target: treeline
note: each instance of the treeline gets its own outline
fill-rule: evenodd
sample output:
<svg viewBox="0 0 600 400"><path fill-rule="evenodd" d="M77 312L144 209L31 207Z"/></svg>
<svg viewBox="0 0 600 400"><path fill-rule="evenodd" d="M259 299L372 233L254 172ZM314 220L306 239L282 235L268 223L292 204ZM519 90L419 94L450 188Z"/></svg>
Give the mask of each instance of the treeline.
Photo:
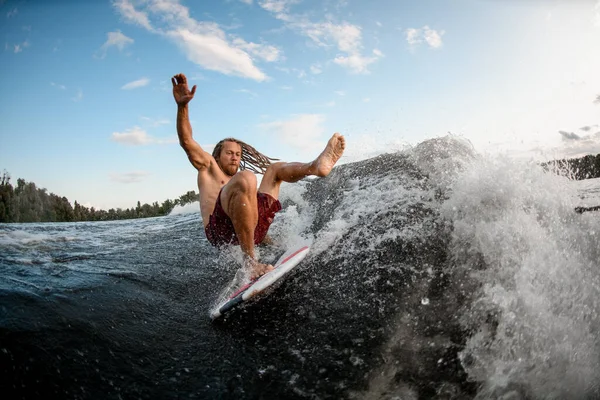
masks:
<svg viewBox="0 0 600 400"><path fill-rule="evenodd" d="M18 178L16 187L11 186L9 173L4 171L0 181L0 222L63 222L86 221L102 221L141 218L160 216L169 214L175 206L187 204L198 200L198 196L195 191L190 191L174 200L166 199L161 205L157 202L142 205L138 200L136 207L124 209L120 208L105 210L86 207L75 201L73 207L66 197L61 197L49 192L44 188L39 188L32 182L28 182Z"/></svg>
<svg viewBox="0 0 600 400"><path fill-rule="evenodd" d="M555 160L542 164L543 167L549 170L553 170L562 173L566 172L570 178L577 180L590 179L600 177L600 154L595 155L588 155L578 158Z"/></svg>

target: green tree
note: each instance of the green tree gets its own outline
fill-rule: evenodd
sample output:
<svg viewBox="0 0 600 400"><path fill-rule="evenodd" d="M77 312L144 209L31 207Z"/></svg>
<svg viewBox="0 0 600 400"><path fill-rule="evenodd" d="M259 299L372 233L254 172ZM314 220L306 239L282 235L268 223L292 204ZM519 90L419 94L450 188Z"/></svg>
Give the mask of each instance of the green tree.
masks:
<svg viewBox="0 0 600 400"><path fill-rule="evenodd" d="M12 218L12 205L14 193L13 187L10 183L10 176L5 169L0 179L0 222L11 222Z"/></svg>
<svg viewBox="0 0 600 400"><path fill-rule="evenodd" d="M196 191L188 191L187 193L181 196L180 197L180 205L182 205L182 206L195 201L198 201L198 197L195 192Z"/></svg>
<svg viewBox="0 0 600 400"><path fill-rule="evenodd" d="M11 177L5 169L0 179L0 222L60 222L83 221L98 221L150 217L165 215L169 214L175 206L188 204L199 200L195 191L189 191L175 199L168 199L160 203L156 201L151 204L142 204L138 201L135 208L102 210L85 207L75 200L72 207L68 199L48 192L46 188L38 188L35 183L19 178L15 187L10 183Z"/></svg>

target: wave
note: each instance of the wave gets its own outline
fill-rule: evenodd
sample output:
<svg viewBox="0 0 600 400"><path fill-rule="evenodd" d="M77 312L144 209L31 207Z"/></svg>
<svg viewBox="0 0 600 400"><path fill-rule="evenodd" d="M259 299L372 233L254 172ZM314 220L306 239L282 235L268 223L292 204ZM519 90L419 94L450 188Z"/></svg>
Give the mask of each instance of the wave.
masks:
<svg viewBox="0 0 600 400"><path fill-rule="evenodd" d="M452 136L427 141L402 151L336 167L328 177L281 186L283 208L269 232L276 244L256 249L263 260L270 261L294 244L311 243L311 251L293 275L269 296L235 311L217 323L210 324L209 310L240 270L237 249L219 252L206 242L196 205L193 212L119 225L90 224L77 236L85 238L82 244L50 262L62 271L51 279L43 273L45 265L29 267L0 260L8 285L0 285L0 329L2 374L14 382L9 391L26 398L49 388L68 397L99 398L139 397L272 398L595 398L600 395L599 281L597 236L600 223L592 213L576 214L579 189L566 178L545 172L539 165L476 153L468 142ZM102 241L104 253L89 260L81 254L93 254L94 241ZM8 286L18 284L23 290L11 291ZM107 272L90 279L91 271ZM80 285L64 284L69 278Z"/></svg>
<svg viewBox="0 0 600 400"><path fill-rule="evenodd" d="M182 206L180 205L175 206L169 215L194 214L201 212L200 211L199 202L193 202Z"/></svg>

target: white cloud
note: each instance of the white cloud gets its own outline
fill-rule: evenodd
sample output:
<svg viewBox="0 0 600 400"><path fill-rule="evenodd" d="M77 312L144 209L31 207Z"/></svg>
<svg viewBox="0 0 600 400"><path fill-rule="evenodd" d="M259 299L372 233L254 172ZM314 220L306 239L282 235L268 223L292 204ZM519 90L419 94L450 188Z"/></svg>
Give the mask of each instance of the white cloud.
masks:
<svg viewBox="0 0 600 400"><path fill-rule="evenodd" d="M71 99L75 102L79 102L83 100L83 91L80 89L78 89L75 96Z"/></svg>
<svg viewBox="0 0 600 400"><path fill-rule="evenodd" d="M340 51L351 53L358 51L361 45L361 30L358 26L346 23L340 24L333 24L328 22L321 25L326 35L330 35L335 41Z"/></svg>
<svg viewBox="0 0 600 400"><path fill-rule="evenodd" d="M226 34L216 23L196 20L190 16L188 8L180 4L178 0L150 0L135 4L130 0L118 0L113 3L115 7L127 21L141 26L154 33L162 35L170 39L179 47L189 60L206 69L215 71L228 75L232 75L262 81L269 78L254 64L255 60L273 62L281 59L281 51L274 46L264 44L250 43L236 36Z"/></svg>
<svg viewBox="0 0 600 400"><path fill-rule="evenodd" d="M405 32L407 42L411 45L415 45L420 43L421 41L420 36L420 32L418 29L412 28L408 28Z"/></svg>
<svg viewBox="0 0 600 400"><path fill-rule="evenodd" d="M581 157L590 154L595 154L600 153L600 130L590 135L579 135L572 132L558 131L562 137L562 147L556 149L557 153L562 155L563 157L570 158Z"/></svg>
<svg viewBox="0 0 600 400"><path fill-rule="evenodd" d="M424 28L410 28L406 29L405 34L406 40L410 46L414 48L424 42L432 48L436 49L443 46L442 37L445 33L444 31L437 31L432 29L427 26L422 27Z"/></svg>
<svg viewBox="0 0 600 400"><path fill-rule="evenodd" d="M157 144L168 144L177 143L177 139L164 140L162 139L157 139L147 134L147 132L141 128L136 126L135 128L128 129L124 132L113 132L111 136L111 140L126 145L138 146L142 145Z"/></svg>
<svg viewBox="0 0 600 400"><path fill-rule="evenodd" d="M335 63L349 69L354 73L369 73L368 66L378 60L378 57L365 57L358 54L353 54L349 56L337 56L334 60Z"/></svg>
<svg viewBox="0 0 600 400"><path fill-rule="evenodd" d="M7 12L6 16L8 17L6 18L10 18L18 14L18 10L16 7Z"/></svg>
<svg viewBox="0 0 600 400"><path fill-rule="evenodd" d="M239 0L242 2L246 4L251 5L253 2L253 0Z"/></svg>
<svg viewBox="0 0 600 400"><path fill-rule="evenodd" d="M382 55L379 50L374 51L371 57L362 55L362 32L359 26L344 22L339 24L329 22L313 23L304 21L291 23L291 26L299 30L301 34L305 35L311 39L319 46L326 47L335 46L342 54L338 54L333 61L337 64L348 69L354 73L368 73L368 66L378 60Z"/></svg>
<svg viewBox="0 0 600 400"><path fill-rule="evenodd" d="M439 48L443 45L441 36L446 32L442 31L439 32L431 29L426 26L425 28L424 26L424 36L425 40L429 45L430 47L435 48Z"/></svg>
<svg viewBox="0 0 600 400"><path fill-rule="evenodd" d="M311 73L316 74L320 74L322 73L322 69L321 65L317 63L310 66L310 69Z"/></svg>
<svg viewBox="0 0 600 400"><path fill-rule="evenodd" d="M339 23L334 23L330 20L323 22L311 22L304 16L297 16L289 14L289 10L292 5L298 3L298 0L263 0L258 3L262 8L271 13L278 19L284 21L287 27L300 33L301 35L309 37L317 46L326 47L335 46L338 50L345 54L338 54L333 61L337 64L346 68L355 73L369 73L367 67L381 57L382 53L378 50L370 57L362 56L362 32L359 26L345 22Z"/></svg>
<svg viewBox="0 0 600 400"><path fill-rule="evenodd" d="M370 98L366 97L367 98L363 98L362 101L366 103L366 102L370 102L372 100Z"/></svg>
<svg viewBox="0 0 600 400"><path fill-rule="evenodd" d="M294 68L290 68L275 66L275 70L276 69L283 72L287 74L293 74L297 76L297 78L301 79L306 77L307 75L306 71L302 69Z"/></svg>
<svg viewBox="0 0 600 400"><path fill-rule="evenodd" d="M323 149L325 142L319 139L324 132L323 123L325 119L323 115L317 114L302 114L296 115L289 119L276 121L260 124L259 127L272 135L273 139L278 140L297 149L313 151Z"/></svg>
<svg viewBox="0 0 600 400"><path fill-rule="evenodd" d="M171 123L172 122L168 119L164 118L156 119L148 117L142 116L143 117L139 117L144 121L145 121L152 127L157 127L163 125L167 125Z"/></svg>
<svg viewBox="0 0 600 400"><path fill-rule="evenodd" d="M28 40L25 40L25 41L19 44L17 44L13 45L13 49L14 53L18 53L22 52L24 48L26 48L30 46L30 44ZM8 43L7 46L8 48Z"/></svg>
<svg viewBox="0 0 600 400"><path fill-rule="evenodd" d="M126 84L121 87L122 90L129 90L137 88L146 86L151 81L147 78L143 78L130 82Z"/></svg>
<svg viewBox="0 0 600 400"><path fill-rule="evenodd" d="M106 56L108 49L112 47L116 47L120 52L127 46L135 42L134 40L128 37L122 33L118 30L114 32L107 32L107 39L105 43L101 47L98 52L97 57L102 58Z"/></svg>
<svg viewBox="0 0 600 400"><path fill-rule="evenodd" d="M287 19L287 12L289 12L289 8L293 5L299 3L299 0L263 0L259 2L260 6L267 11L276 14L278 18L283 19Z"/></svg>
<svg viewBox="0 0 600 400"><path fill-rule="evenodd" d="M145 178L151 174L145 171L132 171L134 172L120 173L110 173L110 179L117 182L124 183L132 183L141 182Z"/></svg>
<svg viewBox="0 0 600 400"><path fill-rule="evenodd" d="M132 3L128 0L115 0L113 3L114 6L127 21L141 26L145 28L150 31L154 31L154 29L151 25L147 13L136 10Z"/></svg>
<svg viewBox="0 0 600 400"><path fill-rule="evenodd" d="M357 53L352 54L346 57L342 56L339 56L334 59L334 62L345 67L349 68L352 72L357 73L369 73L368 66L383 57L383 53L379 49L374 49L372 57L363 56Z"/></svg>
<svg viewBox="0 0 600 400"><path fill-rule="evenodd" d="M236 38L231 42L234 46L249 53L254 56L268 62L272 62L280 60L281 56L281 51L277 47L269 45L253 43L251 42L249 43L240 38Z"/></svg>
<svg viewBox="0 0 600 400"><path fill-rule="evenodd" d="M342 90L338 90L338 91L333 92L340 96L345 96L346 94L346 92Z"/></svg>
<svg viewBox="0 0 600 400"><path fill-rule="evenodd" d="M369 57L361 55L361 32L359 27L346 24L344 25L332 25L328 26L329 30L329 34L333 37L337 44L339 50L348 54L347 56L339 55L334 60L335 63L343 66L355 73L365 73L369 72L367 67L379 59L383 55L378 50L374 53L374 57Z"/></svg>
<svg viewBox="0 0 600 400"><path fill-rule="evenodd" d="M246 89L237 89L239 90L235 90L235 92L240 93L248 94L249 96L255 98L253 97L258 97L258 94L250 90Z"/></svg>
<svg viewBox="0 0 600 400"><path fill-rule="evenodd" d="M233 75L253 79L259 81L263 81L268 78L262 71L255 66L250 55L246 52L230 45L225 38L215 34L217 32L198 33L187 30L179 30L177 31L171 31L167 34L175 40L184 51L189 59L193 62L207 69L215 71L228 75Z"/></svg>
<svg viewBox="0 0 600 400"><path fill-rule="evenodd" d="M118 132L113 132L111 138L112 140L122 144L131 145L146 145L152 143L152 138L142 129L138 127L133 128L129 129L122 133Z"/></svg>
<svg viewBox="0 0 600 400"><path fill-rule="evenodd" d="M280 89L285 90L293 90L293 87L291 86L280 86Z"/></svg>
<svg viewBox="0 0 600 400"><path fill-rule="evenodd" d="M57 88L62 90L66 90L66 86L52 82L50 82L50 85Z"/></svg>

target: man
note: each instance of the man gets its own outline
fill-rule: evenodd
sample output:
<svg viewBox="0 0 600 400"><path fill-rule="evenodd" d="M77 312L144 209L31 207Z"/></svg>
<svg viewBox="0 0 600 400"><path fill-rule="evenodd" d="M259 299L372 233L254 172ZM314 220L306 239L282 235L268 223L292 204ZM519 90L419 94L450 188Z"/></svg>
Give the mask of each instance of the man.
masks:
<svg viewBox="0 0 600 400"><path fill-rule="evenodd" d="M178 107L176 124L180 144L185 151L191 163L198 171L197 181L200 194L200 208L207 239L215 246L226 244L239 244L244 255L244 265L250 269L252 279L256 278L273 269L271 265L259 263L255 256L254 245L262 243L275 214L282 207L278 199L281 182L294 182L312 175L322 177L327 176L341 156L345 147L345 138L337 132L332 136L322 153L311 163L289 163L279 162L271 164L271 159L259 153L252 147L236 139L228 138L218 143L212 155L204 151L192 136L192 130L189 118L188 103L193 99L196 89L195 84L190 92L185 74L178 74L172 78L174 98ZM258 189L256 175L248 169L265 174Z"/></svg>

